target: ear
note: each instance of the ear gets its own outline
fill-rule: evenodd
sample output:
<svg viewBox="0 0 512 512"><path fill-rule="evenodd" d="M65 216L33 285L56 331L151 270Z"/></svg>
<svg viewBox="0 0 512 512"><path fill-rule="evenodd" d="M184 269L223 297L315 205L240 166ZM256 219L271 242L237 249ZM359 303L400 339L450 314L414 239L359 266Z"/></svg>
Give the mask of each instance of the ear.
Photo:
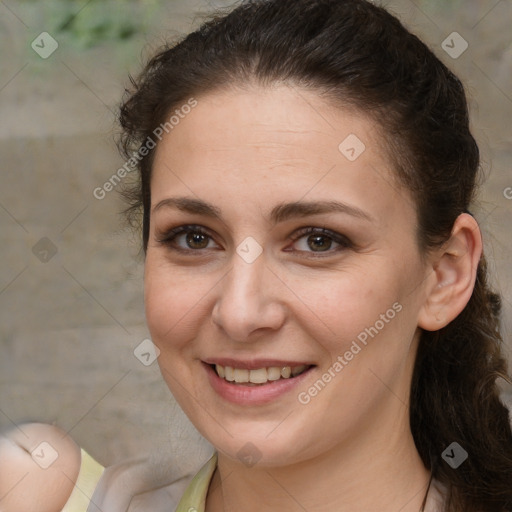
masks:
<svg viewBox="0 0 512 512"><path fill-rule="evenodd" d="M419 313L418 326L429 331L435 331L444 327L459 315L469 301L474 288L478 264L482 253L482 239L480 230L477 222L470 214L462 213L455 221L450 238L441 248L435 251L429 259L429 266L432 274L428 281L427 295L424 303Z"/></svg>

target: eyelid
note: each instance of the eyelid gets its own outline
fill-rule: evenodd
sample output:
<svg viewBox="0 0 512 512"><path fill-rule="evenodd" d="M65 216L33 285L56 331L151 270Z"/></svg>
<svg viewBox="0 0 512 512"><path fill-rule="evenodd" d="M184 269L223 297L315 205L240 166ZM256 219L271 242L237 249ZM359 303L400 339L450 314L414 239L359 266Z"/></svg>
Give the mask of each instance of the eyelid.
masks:
<svg viewBox="0 0 512 512"><path fill-rule="evenodd" d="M295 240L307 234L315 234L315 233L328 236L334 239L340 239L341 241L350 242L346 236L324 227L314 226L305 226L295 230L287 239Z"/></svg>
<svg viewBox="0 0 512 512"><path fill-rule="evenodd" d="M326 257L331 256L344 249L352 248L355 245L346 236L326 228L315 226L307 226L297 229L286 238L294 243L309 234L316 234L328 237L340 246L338 249L317 252L313 251L304 251L298 250L285 252L294 252L302 255L306 254L308 255L303 257ZM209 229L197 224L189 224L187 225L179 225L170 229L159 232L155 235L157 243L161 244L174 251L185 254L196 253L198 256L206 250L212 250L207 248L199 249L186 249L172 244L178 236L190 232L203 234L216 243L214 235Z"/></svg>
<svg viewBox="0 0 512 512"><path fill-rule="evenodd" d="M163 230L156 229L155 237L158 242L163 242L175 235L181 234L182 232L186 232L190 231L199 232L206 235L211 236L210 231L206 228L200 225L196 224L187 224L183 225L178 225L174 227L167 229L161 229Z"/></svg>
<svg viewBox="0 0 512 512"><path fill-rule="evenodd" d="M189 224L187 225L181 225L165 230L159 231L155 234L156 242L174 251L186 254L194 253L199 256L206 249L186 249L172 244L178 236L191 232L202 234L208 237L208 238L216 243L213 235L208 229L200 225L194 224Z"/></svg>
<svg viewBox="0 0 512 512"><path fill-rule="evenodd" d="M316 234L329 238L341 246L337 249L317 252L313 251L294 251L298 253L305 253L314 257L326 257L331 256L337 253L341 250L346 249L353 248L354 246L353 242L346 236L331 230L327 228L321 227L307 226L309 227L303 227L296 230L287 238L292 241L295 242L307 235L312 235Z"/></svg>

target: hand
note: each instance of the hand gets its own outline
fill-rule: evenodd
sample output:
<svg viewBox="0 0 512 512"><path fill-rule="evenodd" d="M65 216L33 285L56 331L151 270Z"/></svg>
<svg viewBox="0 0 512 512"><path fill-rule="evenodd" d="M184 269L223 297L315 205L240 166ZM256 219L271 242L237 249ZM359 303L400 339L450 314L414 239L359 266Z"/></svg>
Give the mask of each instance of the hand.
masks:
<svg viewBox="0 0 512 512"><path fill-rule="evenodd" d="M0 436L0 512L60 512L71 494L79 472L81 456L79 447L64 431L55 426L37 423L20 424Z"/></svg>

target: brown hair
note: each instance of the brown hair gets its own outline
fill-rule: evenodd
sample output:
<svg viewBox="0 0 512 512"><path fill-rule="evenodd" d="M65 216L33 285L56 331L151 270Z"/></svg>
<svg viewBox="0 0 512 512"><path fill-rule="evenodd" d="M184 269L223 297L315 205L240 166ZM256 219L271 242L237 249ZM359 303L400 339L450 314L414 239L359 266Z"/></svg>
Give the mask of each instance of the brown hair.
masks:
<svg viewBox="0 0 512 512"><path fill-rule="evenodd" d="M479 149L469 129L468 108L462 84L420 40L384 9L364 0L257 0L243 3L227 14L214 16L177 43L165 47L147 64L120 110L121 149L128 158L152 137L156 127L166 122L169 113L192 97L234 84L241 87L250 82L266 85L278 82L287 82L316 91L341 105L349 105L373 116L386 134L386 147L395 166L398 179L411 191L416 203L418 219L418 243L422 251L428 251L447 240L457 216L467 211L473 198L479 163ZM418 451L425 465L446 488L446 512L491 512L512 510L512 436L507 408L500 401L496 378L501 377L509 381L499 330L500 300L487 286L485 261L482 256L472 297L462 313L446 327L436 332L422 332L411 385L410 424ZM138 223L137 213L142 214L143 250L147 249L149 231L150 185L153 150L139 162L139 182L125 192L128 218ZM455 470L441 459L441 453L453 442L458 442L468 453L468 459Z"/></svg>

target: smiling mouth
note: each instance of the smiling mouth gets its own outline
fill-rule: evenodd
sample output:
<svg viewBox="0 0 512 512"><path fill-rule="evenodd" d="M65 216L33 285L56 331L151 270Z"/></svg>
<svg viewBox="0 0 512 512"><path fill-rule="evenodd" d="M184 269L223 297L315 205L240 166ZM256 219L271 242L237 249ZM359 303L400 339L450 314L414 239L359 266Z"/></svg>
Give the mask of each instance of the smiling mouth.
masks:
<svg viewBox="0 0 512 512"><path fill-rule="evenodd" d="M254 386L263 385L283 379L291 379L300 375L314 366L311 365L303 365L292 367L288 366L280 367L267 367L256 369L240 369L227 366L222 366L218 364L211 364L210 367L216 372L217 376L233 384L241 384L247 386Z"/></svg>

